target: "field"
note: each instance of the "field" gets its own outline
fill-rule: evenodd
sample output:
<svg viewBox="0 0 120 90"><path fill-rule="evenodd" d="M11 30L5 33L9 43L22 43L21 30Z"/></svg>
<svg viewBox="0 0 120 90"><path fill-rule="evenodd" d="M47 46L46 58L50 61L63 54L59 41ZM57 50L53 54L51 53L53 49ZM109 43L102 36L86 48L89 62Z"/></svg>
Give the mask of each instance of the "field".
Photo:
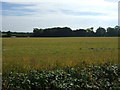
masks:
<svg viewBox="0 0 120 90"><path fill-rule="evenodd" d="M45 70L52 69L60 67L62 68L67 67L72 67L86 65L98 65L102 64L106 62L110 62L113 64L118 64L118 49L119 51L118 44L118 38L116 37L60 37L56 38L4 38L2 39L3 51L3 74L8 73L6 72L14 71L18 72L30 70L35 69L43 69Z"/></svg>
<svg viewBox="0 0 120 90"><path fill-rule="evenodd" d="M60 37L58 38L3 38L2 43L3 47L2 48L2 56L3 60L2 63L3 67L2 88L4 90L62 90L115 90L119 90L120 88L120 65L118 57L118 52L120 48L118 46L118 38L116 37L64 37Z"/></svg>

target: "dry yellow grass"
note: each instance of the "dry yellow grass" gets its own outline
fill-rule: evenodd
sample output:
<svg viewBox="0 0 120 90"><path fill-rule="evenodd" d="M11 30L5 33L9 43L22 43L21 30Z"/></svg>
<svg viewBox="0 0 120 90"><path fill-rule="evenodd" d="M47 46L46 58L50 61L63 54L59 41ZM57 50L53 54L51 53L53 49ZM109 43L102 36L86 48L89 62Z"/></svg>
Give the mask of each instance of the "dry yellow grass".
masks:
<svg viewBox="0 0 120 90"><path fill-rule="evenodd" d="M3 55L3 71L4 73L8 72L12 70L20 71L24 71L32 69L52 69L56 67L76 66L78 65L85 64L89 65L94 64L100 64L105 62L118 63L118 38L116 37L67 37L63 38L3 38L3 49L2 47Z"/></svg>

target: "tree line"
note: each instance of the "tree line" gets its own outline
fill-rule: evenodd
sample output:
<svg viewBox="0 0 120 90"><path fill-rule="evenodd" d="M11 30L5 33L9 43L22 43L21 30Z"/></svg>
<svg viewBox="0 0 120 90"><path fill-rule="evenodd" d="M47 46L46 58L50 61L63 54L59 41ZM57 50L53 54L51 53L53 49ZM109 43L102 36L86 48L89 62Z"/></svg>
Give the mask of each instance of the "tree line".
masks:
<svg viewBox="0 0 120 90"><path fill-rule="evenodd" d="M33 28L33 32L32 33L28 33L27 31L27 33L13 32L9 31L5 32L2 32L2 37L13 37L11 36L20 37L119 37L120 35L120 26L115 26L114 28L110 27L109 27L106 29L102 27L97 28L97 30L95 31L93 31L94 28L93 27L85 29L80 29L72 30L71 28L67 27L59 27L49 28L41 29L37 28Z"/></svg>

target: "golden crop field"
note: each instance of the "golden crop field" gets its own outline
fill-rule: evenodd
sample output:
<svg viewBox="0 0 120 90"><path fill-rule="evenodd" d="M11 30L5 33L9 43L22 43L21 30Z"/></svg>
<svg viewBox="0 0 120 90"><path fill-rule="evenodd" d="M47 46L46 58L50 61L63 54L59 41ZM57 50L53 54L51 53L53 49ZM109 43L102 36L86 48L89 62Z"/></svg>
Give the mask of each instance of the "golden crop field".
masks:
<svg viewBox="0 0 120 90"><path fill-rule="evenodd" d="M72 67L82 65L82 64L87 65L91 65L96 64L98 65L106 62L110 62L114 64L118 64L118 49L119 51L118 44L118 38L116 37L59 37L57 38L3 38L2 41L2 46L3 44L2 51L3 51L2 55L3 61L3 73L5 73L13 70L20 71L24 71L34 69L52 69L58 67Z"/></svg>

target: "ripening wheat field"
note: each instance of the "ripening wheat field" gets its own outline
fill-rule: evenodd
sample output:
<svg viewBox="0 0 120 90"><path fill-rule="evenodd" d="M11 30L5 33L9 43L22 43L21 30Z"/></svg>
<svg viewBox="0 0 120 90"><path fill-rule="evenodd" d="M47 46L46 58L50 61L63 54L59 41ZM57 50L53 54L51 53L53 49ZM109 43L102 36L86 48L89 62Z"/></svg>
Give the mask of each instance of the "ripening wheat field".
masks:
<svg viewBox="0 0 120 90"><path fill-rule="evenodd" d="M106 62L110 62L114 64L118 64L118 49L119 51L118 44L118 38L116 37L62 37L59 38L3 38L2 41L3 48L2 46L3 51L2 56L3 54L3 73L6 73L13 70L20 71L24 71L34 69L52 69L58 67L71 67L78 66L83 64L86 65L90 65L94 64L98 65Z"/></svg>

